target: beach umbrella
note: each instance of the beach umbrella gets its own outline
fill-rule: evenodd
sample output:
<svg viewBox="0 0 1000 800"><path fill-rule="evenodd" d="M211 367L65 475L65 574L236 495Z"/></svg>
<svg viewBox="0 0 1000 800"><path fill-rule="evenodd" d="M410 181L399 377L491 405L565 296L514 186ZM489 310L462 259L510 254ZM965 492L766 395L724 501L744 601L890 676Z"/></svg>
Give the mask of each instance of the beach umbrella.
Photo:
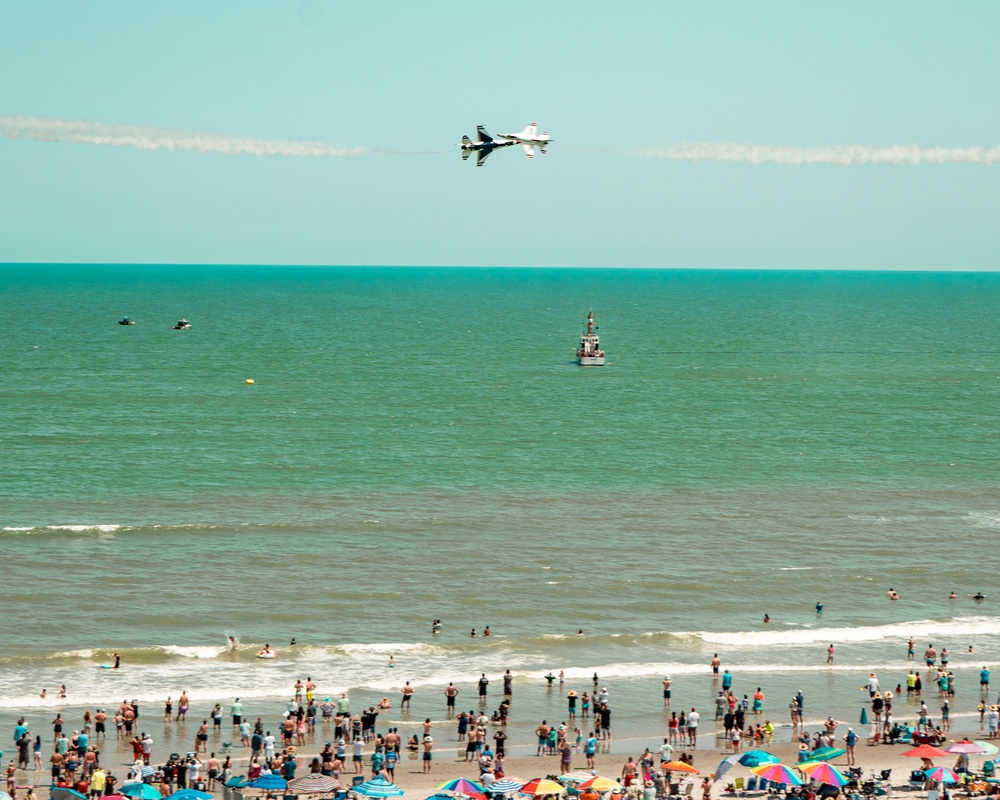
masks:
<svg viewBox="0 0 1000 800"><path fill-rule="evenodd" d="M980 744L966 739L954 742L945 748L945 751L949 753L966 754L983 754L987 751Z"/></svg>
<svg viewBox="0 0 1000 800"><path fill-rule="evenodd" d="M167 796L170 800L212 800L213 794L186 788L177 791L172 794ZM109 798L104 798L104 800L109 800Z"/></svg>
<svg viewBox="0 0 1000 800"><path fill-rule="evenodd" d="M489 792L494 795L505 795L520 791L523 783L509 778L503 778L492 783L489 787Z"/></svg>
<svg viewBox="0 0 1000 800"><path fill-rule="evenodd" d="M750 769L757 775L775 783L789 785L802 785L803 782L800 777L787 767L779 763L774 764L764 764Z"/></svg>
<svg viewBox="0 0 1000 800"><path fill-rule="evenodd" d="M65 787L52 787L50 790L50 797L54 800L87 800L86 796L75 790ZM6 797L10 798L9 793Z"/></svg>
<svg viewBox="0 0 1000 800"><path fill-rule="evenodd" d="M995 755L1000 753L1000 749L994 744L990 742L982 740L975 740L975 743L983 748L982 755Z"/></svg>
<svg viewBox="0 0 1000 800"><path fill-rule="evenodd" d="M714 780L717 781L722 779L738 762L738 756L734 755L731 755L720 762L714 773Z"/></svg>
<svg viewBox="0 0 1000 800"><path fill-rule="evenodd" d="M228 788L243 788L249 785L249 782L245 776L233 776L222 785Z"/></svg>
<svg viewBox="0 0 1000 800"><path fill-rule="evenodd" d="M764 764L778 763L781 759L763 750L748 750L736 757L736 761L740 764L751 768L757 766Z"/></svg>
<svg viewBox="0 0 1000 800"><path fill-rule="evenodd" d="M813 762L816 761L828 761L845 754L846 750L841 748L827 747L821 747L809 753L807 761Z"/></svg>
<svg viewBox="0 0 1000 800"><path fill-rule="evenodd" d="M332 777L316 773L304 775L293 779L288 785L288 791L295 794L322 794L334 792L342 787L341 782ZM211 800L202 798L201 800Z"/></svg>
<svg viewBox="0 0 1000 800"><path fill-rule="evenodd" d="M144 765L139 768L139 775L143 778L151 777L156 773L156 769L152 766Z"/></svg>
<svg viewBox="0 0 1000 800"><path fill-rule="evenodd" d="M682 761L669 761L667 762L662 762L660 766L663 771L676 772L684 772L696 774L700 774L699 771L692 766Z"/></svg>
<svg viewBox="0 0 1000 800"><path fill-rule="evenodd" d="M939 783L958 783L959 779L958 775L950 769L943 767L936 767L936 768L925 770L924 773L929 779Z"/></svg>
<svg viewBox="0 0 1000 800"><path fill-rule="evenodd" d="M948 755L945 751L928 744L922 744L900 754L904 757L919 758L926 758L931 759Z"/></svg>
<svg viewBox="0 0 1000 800"><path fill-rule="evenodd" d="M832 786L841 787L849 783L849 779L833 766L825 762L805 762L798 765L799 769L809 775L810 779Z"/></svg>
<svg viewBox="0 0 1000 800"><path fill-rule="evenodd" d="M534 795L560 794L565 792L565 787L555 781L542 778L538 778L530 781L522 786L520 790L521 794ZM601 791L596 786L594 790ZM585 784L581 784L581 788L584 788Z"/></svg>
<svg viewBox="0 0 1000 800"><path fill-rule="evenodd" d="M396 797L404 795L404 791L394 784L381 777L377 777L353 787L352 791L363 796L377 798Z"/></svg>
<svg viewBox="0 0 1000 800"><path fill-rule="evenodd" d="M136 782L125 785L121 788L120 793L134 800L162 800L163 796L156 788L149 784Z"/></svg>
<svg viewBox="0 0 1000 800"><path fill-rule="evenodd" d="M465 778L458 778L449 781L437 787L438 791L451 792L458 794L469 795L473 793L478 794L482 794L485 790L484 786L477 782L469 780Z"/></svg>
<svg viewBox="0 0 1000 800"><path fill-rule="evenodd" d="M13 800L12 796L8 793L4 791L0 791L0 800ZM0 753L1 756L3 754L1 753Z"/></svg>
<svg viewBox="0 0 1000 800"><path fill-rule="evenodd" d="M262 775L248 784L249 788L268 790L283 790L287 788L287 781L276 773Z"/></svg>
<svg viewBox="0 0 1000 800"><path fill-rule="evenodd" d="M591 789L596 792L617 791L624 791L622 785L615 779L603 776L594 776L579 785L580 790Z"/></svg>
<svg viewBox="0 0 1000 800"><path fill-rule="evenodd" d="M590 771L579 770L566 773L561 775L556 779L562 782L577 783L582 783L594 777L594 773Z"/></svg>

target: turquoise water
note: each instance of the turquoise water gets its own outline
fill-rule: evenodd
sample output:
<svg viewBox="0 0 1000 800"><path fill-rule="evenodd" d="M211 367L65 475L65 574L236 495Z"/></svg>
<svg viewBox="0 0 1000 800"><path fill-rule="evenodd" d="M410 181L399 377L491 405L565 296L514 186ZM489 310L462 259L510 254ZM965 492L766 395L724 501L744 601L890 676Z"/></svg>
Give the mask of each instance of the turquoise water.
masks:
<svg viewBox="0 0 1000 800"><path fill-rule="evenodd" d="M835 640L845 687L870 666L894 669L908 634L935 638L973 661L998 657L994 547L1000 523L998 425L1000 275L559 270L9 265L0 268L2 383L0 390L0 555L8 573L0 588L5 623L0 661L0 706L30 708L40 685L72 684L82 702L105 702L125 684L134 697L159 698L184 686L196 697L219 697L221 684L245 697L278 698L303 670L322 674L331 690L386 692L406 678L426 687L510 668L527 683L560 666L578 680L592 674L657 683L661 672L696 674L717 650L733 665L776 682L810 680L830 698L824 647ZM585 370L572 361L585 315L593 307L609 365ZM112 649L143 669L109 684L98 666ZM252 654L264 642L284 644L294 635L303 644L263 670ZM247 645L235 655L222 652L227 630ZM381 670L390 653L401 666L388 678ZM446 621L441 636L428 635L432 618ZM188 331L170 330L181 316L193 323ZM965 596L981 590L991 597L977 605ZM896 604L884 598L889 585L903 594ZM495 636L470 638L489 623ZM115 325L126 312L138 325Z"/></svg>

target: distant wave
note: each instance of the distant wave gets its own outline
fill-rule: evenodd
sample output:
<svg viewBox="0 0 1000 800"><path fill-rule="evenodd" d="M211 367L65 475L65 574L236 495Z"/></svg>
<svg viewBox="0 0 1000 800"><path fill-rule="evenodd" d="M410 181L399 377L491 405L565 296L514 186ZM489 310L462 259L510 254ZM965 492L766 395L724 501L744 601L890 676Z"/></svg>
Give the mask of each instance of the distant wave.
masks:
<svg viewBox="0 0 1000 800"><path fill-rule="evenodd" d="M920 620L876 626L868 626L841 628L811 628L724 632L696 632L692 634L707 643L745 647L750 646L800 645L821 642L869 642L895 638L904 639L910 636L916 637L973 635L994 634L1000 622L1000 617L958 617L949 621L931 620Z"/></svg>

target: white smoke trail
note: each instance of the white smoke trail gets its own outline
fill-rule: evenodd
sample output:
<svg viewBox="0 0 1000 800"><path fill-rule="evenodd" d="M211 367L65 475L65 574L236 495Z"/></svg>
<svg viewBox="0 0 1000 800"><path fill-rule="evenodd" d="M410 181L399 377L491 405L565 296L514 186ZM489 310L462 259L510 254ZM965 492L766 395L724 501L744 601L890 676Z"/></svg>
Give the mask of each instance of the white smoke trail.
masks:
<svg viewBox="0 0 1000 800"><path fill-rule="evenodd" d="M187 150L202 153L217 153L233 155L278 156L324 158L354 157L366 154L363 149L342 147L322 142L275 140L104 123L96 121L71 120L15 115L0 115L0 135L12 140L22 138L48 142L61 142L135 148L141 150Z"/></svg>
<svg viewBox="0 0 1000 800"><path fill-rule="evenodd" d="M1000 162L1000 145L991 148L979 147L956 148L940 147L922 147L915 144L878 147L870 145L853 145L806 147L698 142L676 144L658 148L637 149L630 151L632 155L683 161L712 161L757 164L772 163L785 165L830 164L845 166L873 164L907 165L961 163L992 165Z"/></svg>

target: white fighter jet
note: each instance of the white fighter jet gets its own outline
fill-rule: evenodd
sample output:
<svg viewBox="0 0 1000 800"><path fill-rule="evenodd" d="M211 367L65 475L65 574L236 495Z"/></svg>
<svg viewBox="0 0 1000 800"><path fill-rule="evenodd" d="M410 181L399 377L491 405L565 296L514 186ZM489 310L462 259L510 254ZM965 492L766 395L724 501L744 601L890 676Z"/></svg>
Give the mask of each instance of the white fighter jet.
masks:
<svg viewBox="0 0 1000 800"><path fill-rule="evenodd" d="M520 144L525 151L526 157L530 159L534 157L534 148L538 147L542 154L546 154L548 144L552 141L548 132L538 133L536 122L530 122L528 126L519 133L515 133L497 134L497 138L505 139L511 142Z"/></svg>

